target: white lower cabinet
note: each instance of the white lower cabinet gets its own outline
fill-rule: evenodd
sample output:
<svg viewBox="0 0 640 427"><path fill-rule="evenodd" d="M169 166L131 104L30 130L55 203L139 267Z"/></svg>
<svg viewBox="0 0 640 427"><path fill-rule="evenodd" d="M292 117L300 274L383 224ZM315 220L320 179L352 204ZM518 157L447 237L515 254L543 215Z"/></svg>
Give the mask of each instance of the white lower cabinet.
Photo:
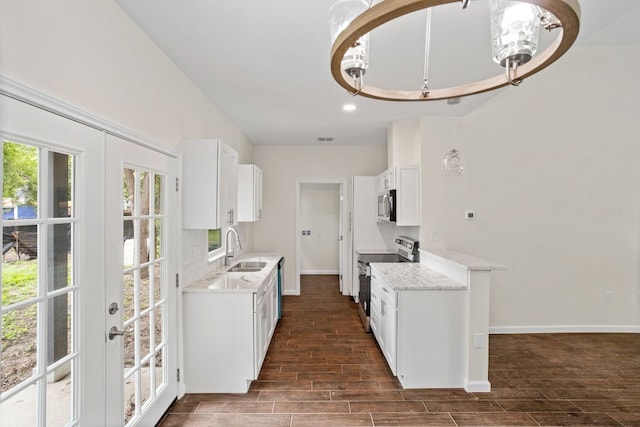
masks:
<svg viewBox="0 0 640 427"><path fill-rule="evenodd" d="M397 318L396 293L388 284L383 281L381 287L380 310L381 314L380 321L380 334L383 338L384 346L383 353L392 372L396 376L397 336Z"/></svg>
<svg viewBox="0 0 640 427"><path fill-rule="evenodd" d="M397 325L396 296L394 291L379 272L372 268L371 279L370 327L389 366L394 375L396 375L396 353L397 349L396 345Z"/></svg>
<svg viewBox="0 0 640 427"><path fill-rule="evenodd" d="M380 273L372 267L371 288L371 328L392 372L396 375L404 388L464 388L466 365L466 314L467 294L466 290L420 289L395 290ZM374 293L376 293L379 306L374 316Z"/></svg>
<svg viewBox="0 0 640 427"><path fill-rule="evenodd" d="M371 273L370 296L370 328L377 340L381 348L384 346L383 342L383 338L380 333L381 309L380 302L381 304L382 280L381 275L376 270L372 268Z"/></svg>
<svg viewBox="0 0 640 427"><path fill-rule="evenodd" d="M248 391L251 381L257 379L276 326L277 318L277 269L274 268L257 292L212 292L208 293L188 292L183 294L184 312L184 377L185 391L189 393L244 393Z"/></svg>
<svg viewBox="0 0 640 427"><path fill-rule="evenodd" d="M269 274L266 285L263 286L264 290L256 294L256 309L254 313L254 336L256 353L254 359L254 364L255 380L259 373L265 357L277 323L277 273L275 270Z"/></svg>

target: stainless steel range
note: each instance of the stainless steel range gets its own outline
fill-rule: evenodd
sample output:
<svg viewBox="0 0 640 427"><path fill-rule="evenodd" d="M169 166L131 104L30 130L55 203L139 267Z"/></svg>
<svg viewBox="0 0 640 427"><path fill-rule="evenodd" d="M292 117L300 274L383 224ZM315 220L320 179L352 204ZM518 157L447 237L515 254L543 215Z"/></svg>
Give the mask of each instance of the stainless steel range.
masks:
<svg viewBox="0 0 640 427"><path fill-rule="evenodd" d="M369 321L370 311L370 300L371 272L370 263L409 262L419 262L419 242L408 237L398 236L395 240L395 253L379 251L358 251L359 287L359 314L366 331L370 331Z"/></svg>

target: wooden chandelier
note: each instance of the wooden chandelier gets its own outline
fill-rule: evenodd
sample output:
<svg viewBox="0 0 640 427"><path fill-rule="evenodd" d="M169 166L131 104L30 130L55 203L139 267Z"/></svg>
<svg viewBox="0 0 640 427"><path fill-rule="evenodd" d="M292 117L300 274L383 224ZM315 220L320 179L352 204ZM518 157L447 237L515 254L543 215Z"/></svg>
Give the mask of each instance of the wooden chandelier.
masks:
<svg viewBox="0 0 640 427"><path fill-rule="evenodd" d="M430 90L426 97L421 90L410 91L381 88L364 84L357 88L352 84L353 79L341 69L341 62L347 50L355 44L359 38L386 23L392 20L419 10L462 1L460 0L383 0L356 17L337 37L332 47L330 67L332 75L338 84L350 92L374 99L397 101L423 101L438 100L461 97L491 91L511 84L504 72L499 75L487 79L458 86ZM580 23L580 8L578 0L518 0L539 6L554 15L560 23L560 33L549 46L526 63L517 68L517 79L521 80L546 68L565 54L575 41L578 35Z"/></svg>

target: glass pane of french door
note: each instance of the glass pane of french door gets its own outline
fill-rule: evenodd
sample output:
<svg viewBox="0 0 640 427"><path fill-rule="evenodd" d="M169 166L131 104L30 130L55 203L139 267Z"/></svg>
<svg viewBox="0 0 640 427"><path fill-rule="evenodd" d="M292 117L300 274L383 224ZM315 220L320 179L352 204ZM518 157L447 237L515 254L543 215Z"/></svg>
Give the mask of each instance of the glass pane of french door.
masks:
<svg viewBox="0 0 640 427"><path fill-rule="evenodd" d="M23 426L65 425L74 423L79 418L76 397L79 354L77 343L78 292L79 284L76 277L77 259L75 232L78 221L74 210L76 155L13 140L2 139L3 216L1 221L3 239L1 320L2 344L0 351L1 374L0 395L0 425Z"/></svg>
<svg viewBox="0 0 640 427"><path fill-rule="evenodd" d="M121 309L117 313L107 315L107 328L115 328L116 334L108 335L107 352L107 425L149 425L155 423L177 394L175 328L175 308L175 285L170 287L169 279L175 276L169 236L175 197L175 189L167 184L175 177L175 159L127 142L113 138L108 144L108 160L119 164L120 177L106 181L122 185L108 189L108 203L118 204L117 217L108 214L107 227L115 233L108 244L107 268L108 272L107 303L115 302ZM115 205L107 210L115 215ZM159 155L158 162L148 161ZM112 396L119 396L119 403Z"/></svg>
<svg viewBox="0 0 640 427"><path fill-rule="evenodd" d="M124 395L125 409L124 422L129 423L135 416L140 414L147 403L155 397L158 388L166 384L165 372L162 361L162 352L166 345L162 314L167 303L166 292L166 277L162 274L163 268L167 261L162 255L164 242L163 230L166 219L164 215L163 197L165 177L148 170L125 167L124 171L123 188L123 210L122 215L123 227L130 227L132 232L123 241L124 248L122 291L124 296L123 307L123 327L127 332L124 337L124 350L123 357L125 390Z"/></svg>

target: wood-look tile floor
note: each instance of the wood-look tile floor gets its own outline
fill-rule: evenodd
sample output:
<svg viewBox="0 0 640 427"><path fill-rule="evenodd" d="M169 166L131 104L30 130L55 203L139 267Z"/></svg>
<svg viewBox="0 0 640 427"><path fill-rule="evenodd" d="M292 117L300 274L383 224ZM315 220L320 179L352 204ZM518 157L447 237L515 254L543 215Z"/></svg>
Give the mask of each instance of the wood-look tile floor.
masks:
<svg viewBox="0 0 640 427"><path fill-rule="evenodd" d="M557 334L491 335L490 340L490 393L468 393L461 389L432 389L404 390L389 370L372 335L363 331L353 299L340 295L336 276L302 276L301 296L286 296L283 317L278 325L258 380L254 381L247 394L188 394L170 407L160 426L297 426L542 426L575 425L640 426L640 334Z"/></svg>

